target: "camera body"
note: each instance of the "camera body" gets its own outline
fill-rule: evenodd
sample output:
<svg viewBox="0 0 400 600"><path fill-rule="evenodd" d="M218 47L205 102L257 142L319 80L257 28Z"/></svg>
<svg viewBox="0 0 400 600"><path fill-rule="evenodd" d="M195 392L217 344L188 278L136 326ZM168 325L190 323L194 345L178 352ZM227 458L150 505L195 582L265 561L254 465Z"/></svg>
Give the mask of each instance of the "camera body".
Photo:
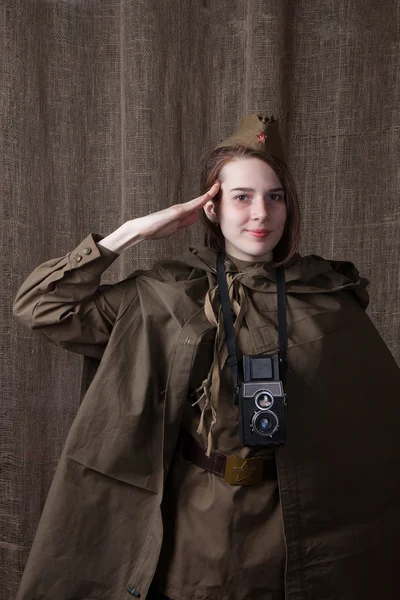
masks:
<svg viewBox="0 0 400 600"><path fill-rule="evenodd" d="M285 423L285 411L286 397L284 393L283 384L280 378L280 359L278 354L270 355L253 355L243 356L243 382L239 391L239 429L241 442L244 446L265 445L275 445L284 444L286 440Z"/></svg>

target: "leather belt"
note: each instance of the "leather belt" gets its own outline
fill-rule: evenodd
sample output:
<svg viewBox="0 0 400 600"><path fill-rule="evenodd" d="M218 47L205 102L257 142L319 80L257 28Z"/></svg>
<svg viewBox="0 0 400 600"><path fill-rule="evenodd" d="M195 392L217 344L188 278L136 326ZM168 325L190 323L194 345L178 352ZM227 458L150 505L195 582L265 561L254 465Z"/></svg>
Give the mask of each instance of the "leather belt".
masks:
<svg viewBox="0 0 400 600"><path fill-rule="evenodd" d="M224 478L224 480L232 485L253 485L261 483L261 481L273 480L277 480L277 473L275 460L273 455L267 458L261 456L257 457L245 458L234 456L228 456L222 453L215 451L211 451L210 457L206 457L206 447L199 443L191 436L181 430L177 447L177 453L186 460L206 470Z"/></svg>

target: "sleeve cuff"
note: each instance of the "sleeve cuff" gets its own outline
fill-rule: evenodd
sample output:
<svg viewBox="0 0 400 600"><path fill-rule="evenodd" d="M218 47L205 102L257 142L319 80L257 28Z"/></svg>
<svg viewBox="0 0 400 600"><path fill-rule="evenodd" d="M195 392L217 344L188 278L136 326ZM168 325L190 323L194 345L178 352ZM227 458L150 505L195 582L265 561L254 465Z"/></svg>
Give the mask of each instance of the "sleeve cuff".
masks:
<svg viewBox="0 0 400 600"><path fill-rule="evenodd" d="M69 262L71 270L80 268L79 269L94 276L100 276L120 255L102 246L98 246L96 242L102 240L104 236L94 233L90 233L69 255Z"/></svg>

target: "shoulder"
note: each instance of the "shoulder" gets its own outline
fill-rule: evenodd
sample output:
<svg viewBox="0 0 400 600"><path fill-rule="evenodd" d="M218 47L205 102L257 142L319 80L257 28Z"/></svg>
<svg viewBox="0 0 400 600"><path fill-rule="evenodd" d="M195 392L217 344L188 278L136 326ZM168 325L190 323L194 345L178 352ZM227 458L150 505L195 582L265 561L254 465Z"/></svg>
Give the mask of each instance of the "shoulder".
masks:
<svg viewBox="0 0 400 600"><path fill-rule="evenodd" d="M326 258L313 254L303 256L297 253L285 267L285 276L287 283L292 285L292 287L302 287L303 291L316 292L335 292L343 290L348 291L355 295L364 310L368 306L369 300L369 295L366 289L370 282L366 278L361 276L358 269L353 262L344 260L334 260Z"/></svg>
<svg viewBox="0 0 400 600"><path fill-rule="evenodd" d="M296 266L301 269L303 277L314 278L322 274L333 273L333 272L344 276L353 280L357 280L360 276L359 271L356 267L353 262L345 260L335 260L327 258L314 254L306 255L296 254L289 263L288 267L292 266Z"/></svg>
<svg viewBox="0 0 400 600"><path fill-rule="evenodd" d="M172 316L175 323L182 325L190 320L202 307L208 291L214 284L212 260L208 263L203 261L193 250L173 258L165 258L156 261L150 269L131 276L134 280L135 305L133 302L134 298L127 295L126 300L126 307L131 306L131 310L137 311L138 317L151 314L154 323L159 317L165 325L166 318Z"/></svg>
<svg viewBox="0 0 400 600"><path fill-rule="evenodd" d="M207 274L215 273L216 253L214 250L207 248L191 248L186 252L175 257L158 259L149 270L140 273L141 279L153 280L162 283L174 283L202 278L207 278Z"/></svg>

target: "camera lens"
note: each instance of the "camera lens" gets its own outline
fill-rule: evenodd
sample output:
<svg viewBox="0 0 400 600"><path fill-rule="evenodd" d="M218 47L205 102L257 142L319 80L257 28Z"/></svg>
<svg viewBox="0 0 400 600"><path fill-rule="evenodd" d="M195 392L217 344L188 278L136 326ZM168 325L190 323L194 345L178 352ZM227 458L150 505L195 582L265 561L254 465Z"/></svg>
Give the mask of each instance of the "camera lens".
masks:
<svg viewBox="0 0 400 600"><path fill-rule="evenodd" d="M264 436L271 436L275 432L278 427L278 420L275 414L269 411L261 411L253 414L251 426L259 435Z"/></svg>
<svg viewBox="0 0 400 600"><path fill-rule="evenodd" d="M254 400L257 407L261 410L270 409L274 403L274 399L271 393L264 390L257 393Z"/></svg>

